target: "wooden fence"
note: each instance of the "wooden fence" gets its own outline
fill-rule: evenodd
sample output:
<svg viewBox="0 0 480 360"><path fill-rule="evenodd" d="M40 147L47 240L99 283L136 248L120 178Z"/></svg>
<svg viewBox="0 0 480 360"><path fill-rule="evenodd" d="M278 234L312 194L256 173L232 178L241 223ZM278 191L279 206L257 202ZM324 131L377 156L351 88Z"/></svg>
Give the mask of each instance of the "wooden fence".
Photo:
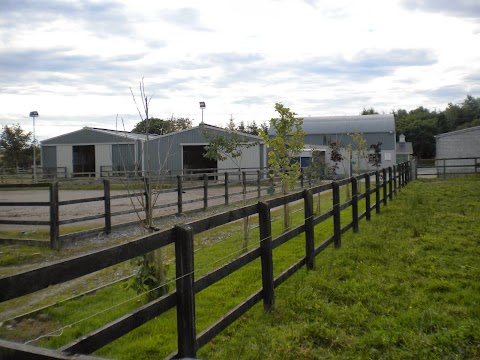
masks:
<svg viewBox="0 0 480 360"><path fill-rule="evenodd" d="M461 158L440 158L432 159L429 164L425 164L419 163L415 171L418 177L439 177L443 178L450 177L475 174L480 173L480 157L463 157Z"/></svg>
<svg viewBox="0 0 480 360"><path fill-rule="evenodd" d="M104 219L103 231L108 234L112 228L112 217L129 214L134 214L139 210L130 206L130 209L112 212L111 207L112 200L128 198L135 198L146 197L146 189L136 192L130 190L127 194L111 195L111 180L104 179L101 183L103 184L103 196L61 201L59 197L59 182L32 184L0 184L0 189L13 188L47 188L49 192L49 201L41 202L14 202L0 202L0 207L14 206L19 207L49 207L49 220L10 220L0 219L0 224L11 225L30 225L49 226L50 232L50 248L58 249L61 245L60 226L75 223L99 219ZM174 176L176 186L169 189L152 189L156 194L177 193L177 198L175 202L156 204L151 208L154 210L170 208L172 214L180 214L184 212L184 205L196 203L200 204L199 209L206 210L210 205L211 200L223 198L225 205L229 205L233 196L243 195L251 199L253 193L255 197L259 198L274 189L273 179L269 178L265 171L258 170L253 172L219 173L206 173L195 175L203 180L199 181L190 181L191 175L178 175ZM60 207L99 201L104 203L104 212L101 214L85 216L61 220ZM186 191L203 189L203 196L193 199L185 200L183 195ZM213 195L208 191L214 187L223 187L223 195ZM304 188L303 173L299 181L300 186ZM231 192L234 186L240 187L241 191ZM151 186L143 179L142 184L146 187ZM38 244L42 242L30 240L31 243ZM22 243L28 244L29 240L22 240ZM214 176L215 180L210 179Z"/></svg>
<svg viewBox="0 0 480 360"><path fill-rule="evenodd" d="M178 351L170 357L195 357L198 350L261 300L267 312L274 306L275 289L303 266L310 270L315 268L315 257L333 243L335 248L341 248L342 234L351 229L356 232L362 219L370 220L372 211L379 213L382 203L385 207L397 192L411 181L411 169L408 162L397 166L328 184L314 187L305 190L240 208L142 237L123 244L95 251L91 253L41 266L31 270L0 278L0 301L6 301L107 268L171 244L175 245L176 290L143 306L132 312L56 350L51 350L0 340L0 359L70 359L83 353L84 359L93 358L87 356L152 319L175 307L177 311ZM260 245L211 272L194 280L194 236L199 233L258 213L260 229ZM195 295L245 266L257 258L261 259L262 287L202 332L196 333ZM273 208L301 200L304 202L304 223L272 239L270 210ZM274 278L272 250L303 233L305 234L305 256L293 264L279 275ZM313 209L313 195L332 190L332 210L315 217ZM314 228L319 224L333 217L334 230L333 235L315 247ZM351 199L341 203L339 189L343 186L351 186ZM341 211L351 207L352 221L341 227ZM359 181L365 182L365 193L358 192ZM359 202L365 198L365 210L360 213ZM370 179L373 175L375 179L374 187Z"/></svg>

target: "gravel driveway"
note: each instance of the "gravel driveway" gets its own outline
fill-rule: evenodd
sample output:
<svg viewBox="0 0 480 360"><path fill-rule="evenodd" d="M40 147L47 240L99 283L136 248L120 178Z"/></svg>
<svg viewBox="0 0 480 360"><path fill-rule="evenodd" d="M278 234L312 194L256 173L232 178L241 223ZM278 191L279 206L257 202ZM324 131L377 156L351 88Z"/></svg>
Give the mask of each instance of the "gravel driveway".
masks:
<svg viewBox="0 0 480 360"><path fill-rule="evenodd" d="M49 221L50 206L1 206L0 211L0 220L39 221ZM59 206L60 221L95 215L104 215L104 201L96 201ZM0 191L0 203L5 202L49 202L49 190L30 189L28 190ZM173 204L168 207L154 210L154 217L174 215L178 212L176 192L159 193L155 205ZM199 209L203 209L203 189L187 189L183 194L183 212ZM59 202L63 201L103 197L103 190L59 190ZM135 196L131 198L111 199L111 213L135 209L141 210L141 197ZM208 206L220 205L225 204L224 188L221 186L208 188ZM118 224L138 220L138 216L134 213L122 215L112 216L112 224ZM21 228L29 229L40 226L10 225L0 224L0 230L17 230ZM104 218L73 224L89 225L96 224L100 226L104 225ZM253 198L257 196L256 187L248 187L247 191L253 191L247 194L247 198ZM229 196L229 202L234 203L242 200L242 194ZM240 193L242 188L231 186L228 194ZM124 190L111 190L111 196L129 193ZM199 201L186 203L195 199ZM266 189L261 193L266 195ZM217 196L218 198L210 199Z"/></svg>

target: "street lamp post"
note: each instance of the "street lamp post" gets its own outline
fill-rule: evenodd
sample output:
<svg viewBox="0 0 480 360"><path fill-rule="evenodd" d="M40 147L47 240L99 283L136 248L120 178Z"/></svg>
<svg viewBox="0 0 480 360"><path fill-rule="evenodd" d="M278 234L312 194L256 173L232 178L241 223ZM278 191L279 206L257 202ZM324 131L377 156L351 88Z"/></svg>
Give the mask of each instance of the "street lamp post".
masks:
<svg viewBox="0 0 480 360"><path fill-rule="evenodd" d="M35 128L35 117L38 117L39 115L37 111L31 111L29 115L31 118L32 116L33 126L33 178L35 183L37 179L36 168L36 147Z"/></svg>
<svg viewBox="0 0 480 360"><path fill-rule="evenodd" d="M203 124L203 111L206 107L205 102L199 102L201 110L202 110L202 119L201 123Z"/></svg>

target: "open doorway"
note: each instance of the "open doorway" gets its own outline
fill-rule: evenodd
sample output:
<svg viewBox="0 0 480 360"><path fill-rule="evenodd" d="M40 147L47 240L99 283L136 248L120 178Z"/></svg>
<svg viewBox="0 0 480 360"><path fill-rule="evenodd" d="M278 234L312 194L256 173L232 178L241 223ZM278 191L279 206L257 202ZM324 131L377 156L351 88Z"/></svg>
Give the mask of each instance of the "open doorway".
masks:
<svg viewBox="0 0 480 360"><path fill-rule="evenodd" d="M183 166L184 174L206 173L211 172L216 172L218 167L216 160L209 159L204 156L205 150L205 145L183 145Z"/></svg>
<svg viewBox="0 0 480 360"><path fill-rule="evenodd" d="M73 172L75 177L88 176L95 176L95 145L83 145L81 146L72 146L73 156Z"/></svg>

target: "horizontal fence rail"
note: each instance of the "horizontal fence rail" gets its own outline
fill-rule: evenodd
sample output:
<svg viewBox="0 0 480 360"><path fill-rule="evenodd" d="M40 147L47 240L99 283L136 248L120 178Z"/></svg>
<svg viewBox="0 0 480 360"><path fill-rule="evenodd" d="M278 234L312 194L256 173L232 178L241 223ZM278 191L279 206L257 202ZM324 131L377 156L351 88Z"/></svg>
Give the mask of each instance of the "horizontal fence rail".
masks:
<svg viewBox="0 0 480 360"><path fill-rule="evenodd" d="M315 269L315 257L332 244L337 249L341 247L342 234L351 229L357 232L360 219L370 220L372 211L379 213L412 178L411 168L407 162L381 172L377 171L325 185L316 186L297 192L191 222L104 249L37 267L31 270L0 278L0 302L11 300L55 284L59 284L131 259L171 244L175 245L176 290L152 301L57 350L51 350L0 340L0 358L17 359L31 358L40 359L63 359L78 358L79 354L89 360L87 356L152 319L175 307L177 311L177 329L178 351L169 356L177 358L194 358L198 350L262 300L265 311L270 311L275 304L275 289L304 266L309 270ZM259 231L259 246L246 252L204 275L194 280L195 265L194 239L197 234L253 215L258 215ZM261 261L261 287L201 332L197 333L196 324L195 298L197 294L257 259ZM303 200L304 223L289 230L276 237L272 237L272 209ZM273 272L273 250L302 234L305 236L305 256L297 260L276 277ZM333 219L334 233L315 247L315 226L328 219ZM317 217L314 212L314 195L331 192L331 210ZM350 208L352 212L352 220L341 228L342 212ZM351 197L342 204L340 196L342 186L351 189ZM364 209L359 209L359 199L365 199ZM364 184L365 192L359 192L359 184Z"/></svg>
<svg viewBox="0 0 480 360"><path fill-rule="evenodd" d="M434 159L428 164L419 163L415 170L416 176L421 177L437 177L444 178L465 175L480 174L480 157L463 157L461 158L438 158Z"/></svg>
<svg viewBox="0 0 480 360"><path fill-rule="evenodd" d="M70 200L59 200L59 189L68 183L58 182L34 184L8 184L0 185L0 189L13 189L40 188L49 189L49 201L37 202L0 201L0 207L49 207L49 220L13 220L0 219L0 224L7 225L27 225L50 226L50 248L58 249L61 245L60 226L94 220L103 219L104 223L103 231L108 235L112 229L112 218L124 215L142 215L147 202L147 191L148 183L146 179L142 179L137 185L143 187L143 191L133 190L134 183L120 183L132 187L126 194L111 195L111 180L105 179L97 183L103 185L103 196ZM235 172L215 172L198 174L202 181L188 181L189 175L176 175L173 182L168 183L169 189L153 188L151 197L155 200L151 210L167 209L170 214L183 214L186 205L191 204L198 209L205 210L212 206L212 202L219 199L224 199L223 204L228 206L236 196L235 202L240 202L242 197L246 200L271 194L279 190L275 184L278 178L272 178L268 171L258 169L246 171L239 171L235 168ZM62 211L65 207L91 202L104 202L103 212L99 214L62 219ZM128 209L112 211L112 201L131 198L133 206L125 205ZM160 202L160 194L176 194L176 201ZM193 190L203 190L203 193L195 198L187 200L184 194ZM212 189L223 189L223 193L218 195L211 194ZM297 183L304 188L303 173ZM156 180L152 179L149 183L156 184ZM240 191L231 191L239 187ZM210 179L213 174L216 179ZM217 200L215 205L219 205Z"/></svg>

